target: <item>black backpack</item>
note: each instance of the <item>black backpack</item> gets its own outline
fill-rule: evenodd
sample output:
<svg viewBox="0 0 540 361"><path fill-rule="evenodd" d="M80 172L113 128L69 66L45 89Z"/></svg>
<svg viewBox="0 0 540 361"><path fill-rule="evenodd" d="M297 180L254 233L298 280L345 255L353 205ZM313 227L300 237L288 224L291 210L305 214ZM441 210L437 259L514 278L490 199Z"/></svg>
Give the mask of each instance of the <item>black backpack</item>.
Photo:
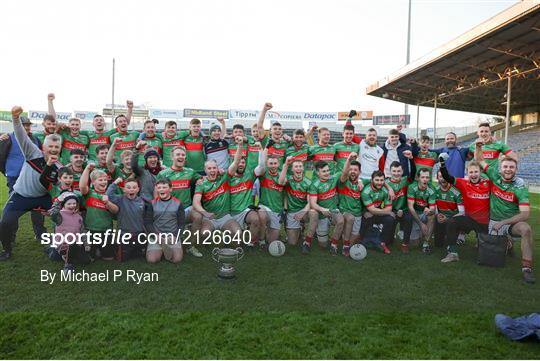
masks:
<svg viewBox="0 0 540 361"><path fill-rule="evenodd" d="M507 246L507 236L483 233L479 233L478 236L479 241L478 248L478 264L487 266L496 267L504 267L505 265Z"/></svg>

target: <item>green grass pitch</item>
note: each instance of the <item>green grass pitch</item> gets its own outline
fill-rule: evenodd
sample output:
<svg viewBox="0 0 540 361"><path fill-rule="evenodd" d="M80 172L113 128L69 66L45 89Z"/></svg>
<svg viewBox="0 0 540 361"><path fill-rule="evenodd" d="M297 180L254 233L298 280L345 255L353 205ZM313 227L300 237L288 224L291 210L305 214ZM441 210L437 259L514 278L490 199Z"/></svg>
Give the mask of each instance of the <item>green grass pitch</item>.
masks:
<svg viewBox="0 0 540 361"><path fill-rule="evenodd" d="M49 261L42 252L43 247L33 239L29 214L21 219L13 259L0 264L0 354L3 359L24 358L122 358L230 358L324 359L373 358L536 359L540 354L540 343L513 343L497 332L493 319L497 312L515 316L540 311L540 285L526 285L521 281L520 251L500 270L475 265L476 252L472 236L460 250L461 262L443 265L439 262L445 251L437 248L429 257L416 250L405 256L394 247L391 256L370 251L365 261L357 262L315 248L310 256L301 256L299 249L288 248L284 257L274 258L259 251L248 251L237 267L237 280L225 281L216 278L217 266L209 257L211 248L203 249L205 256L202 260L188 255L180 265L165 263L150 265L141 260L121 264L99 261L86 267L89 272L109 269L131 269L159 273L159 282L138 285L121 281L104 283L56 283L49 285L40 282L40 269L58 271L62 265ZM536 255L540 255L540 195L532 195L532 221L536 242ZM0 178L0 208L5 204L7 195L5 180Z"/></svg>

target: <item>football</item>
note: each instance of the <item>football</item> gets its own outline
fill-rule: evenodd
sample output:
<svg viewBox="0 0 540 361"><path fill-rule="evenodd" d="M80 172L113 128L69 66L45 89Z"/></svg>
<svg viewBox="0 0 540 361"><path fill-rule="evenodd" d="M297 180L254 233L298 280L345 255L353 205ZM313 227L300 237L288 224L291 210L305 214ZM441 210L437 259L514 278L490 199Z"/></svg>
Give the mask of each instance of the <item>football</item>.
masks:
<svg viewBox="0 0 540 361"><path fill-rule="evenodd" d="M364 259L367 255L367 251L364 245L360 244L354 244L350 249L350 257L355 260L359 261Z"/></svg>
<svg viewBox="0 0 540 361"><path fill-rule="evenodd" d="M275 257L277 257L281 256L285 253L285 249L286 249L285 245L282 241L276 240L270 244L268 249L270 254Z"/></svg>

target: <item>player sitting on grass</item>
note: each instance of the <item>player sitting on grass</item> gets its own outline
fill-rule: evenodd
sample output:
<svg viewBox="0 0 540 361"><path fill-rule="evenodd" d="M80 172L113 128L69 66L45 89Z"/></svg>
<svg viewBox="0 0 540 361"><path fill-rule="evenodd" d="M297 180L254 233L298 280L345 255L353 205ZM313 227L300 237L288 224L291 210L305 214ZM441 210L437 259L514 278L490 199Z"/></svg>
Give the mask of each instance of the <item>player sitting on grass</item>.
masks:
<svg viewBox="0 0 540 361"><path fill-rule="evenodd" d="M309 218L309 228L305 238L310 244L316 231L318 219L318 215L316 211L310 209L309 203L307 197L311 182L308 178L304 176L304 168L303 161L298 159L291 155L287 157L280 174L279 180L279 184L285 187L285 196L287 200L287 219L286 224L287 240L290 245L296 245L301 235L303 226L302 223L307 223ZM292 167L292 173L288 170Z"/></svg>
<svg viewBox="0 0 540 361"><path fill-rule="evenodd" d="M524 281L528 283L535 283L535 278L533 272L533 251L534 247L531 227L527 222L530 215L529 195L527 187L523 180L516 176L517 170L517 161L513 158L509 157L505 157L500 160L500 170L496 163L489 164L484 161L482 151L482 141L476 142L475 158L480 164L491 181L490 206L490 219L488 228L489 234L494 234L521 238L522 264L522 272Z"/></svg>
<svg viewBox="0 0 540 361"><path fill-rule="evenodd" d="M256 208L253 204L252 192L253 184L256 178L265 172L266 149L260 153L258 166L254 169L247 168L247 161L246 157L242 156L238 164L235 174L229 179L231 215L236 222L244 229L249 229L251 236L250 247L258 244L260 237L264 237L264 232L261 236L261 225L266 221L265 212ZM246 147L241 154L247 154ZM243 137L239 136L240 140Z"/></svg>
<svg viewBox="0 0 540 361"><path fill-rule="evenodd" d="M310 208L318 212L319 216L319 222L316 230L319 246L326 247L328 242L328 235L330 223L334 224L334 229L330 239L330 252L333 256L338 254L338 242L342 234L344 223L344 218L338 208L338 196L336 188L341 176L337 174L331 174L329 166L326 162L322 161L315 164L315 168L317 175L317 179L311 185L309 192L309 198ZM302 251L305 255L310 252L311 242L306 238L302 246Z"/></svg>
<svg viewBox="0 0 540 361"><path fill-rule="evenodd" d="M414 221L411 234L411 239L413 244L419 244L419 240L423 238L422 251L427 254L431 253L431 246L430 241L434 226L435 204L435 191L430 187L431 175L430 171L426 168L418 169L417 176L417 181L411 184L408 188L407 194L408 206L409 211Z"/></svg>
<svg viewBox="0 0 540 361"><path fill-rule="evenodd" d="M206 161L205 166L206 178L200 183L196 185L196 190L193 199L193 208L204 216L201 229L201 234L217 230L230 231L234 237L237 232L241 232L241 226L230 216L230 204L229 179L235 174L242 155L242 137L235 140L238 145L237 152L234 159L225 174L219 174L217 163L213 160Z"/></svg>
<svg viewBox="0 0 540 361"><path fill-rule="evenodd" d="M360 172L360 163L356 160L359 155L355 152L349 152L344 164L341 168L341 173L337 189L339 201L338 208L344 217L344 227L342 236L343 244L342 255L346 257L350 256L350 246L359 240L362 221L362 211L361 192L366 184L370 184L368 180L363 180L359 178Z"/></svg>
<svg viewBox="0 0 540 361"><path fill-rule="evenodd" d="M361 194L361 198L366 210L364 214L362 229L362 236L371 231L374 225L378 224L382 224L381 242L375 246L386 254L392 253L386 244L393 240L393 235L395 214L392 211L392 203L388 192L385 186L385 181L384 172L377 170L372 173L370 185L363 188Z"/></svg>
<svg viewBox="0 0 540 361"><path fill-rule="evenodd" d="M185 223L185 214L183 206L180 200L172 196L172 185L169 179L161 179L156 182L156 189L157 197L152 202L152 208L153 224L149 227L151 233L156 234L157 239L149 240L146 253L146 260L150 263L156 263L160 261L162 256L168 261L175 263L179 263L183 257L183 251L181 238Z"/></svg>

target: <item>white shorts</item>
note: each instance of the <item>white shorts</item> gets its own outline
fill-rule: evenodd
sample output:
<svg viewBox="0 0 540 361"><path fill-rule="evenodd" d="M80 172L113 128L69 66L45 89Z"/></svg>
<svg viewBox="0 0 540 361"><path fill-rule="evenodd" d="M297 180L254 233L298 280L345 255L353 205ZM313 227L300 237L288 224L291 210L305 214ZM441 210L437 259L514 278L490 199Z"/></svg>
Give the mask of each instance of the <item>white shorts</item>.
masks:
<svg viewBox="0 0 540 361"><path fill-rule="evenodd" d="M211 223L214 228L214 230L221 230L225 224L234 219L228 214L227 214L222 217L218 219L210 219L204 218L208 221L211 222Z"/></svg>
<svg viewBox="0 0 540 361"><path fill-rule="evenodd" d="M325 217L326 218L319 219L318 222L316 232L317 236L322 237L327 236L328 234L330 223L330 219Z"/></svg>
<svg viewBox="0 0 540 361"><path fill-rule="evenodd" d="M264 210L267 214L269 219L269 226L271 229L275 229L279 230L281 228L280 221L280 217L279 213L274 212L267 207L263 205L259 205L260 209Z"/></svg>
<svg viewBox="0 0 540 361"><path fill-rule="evenodd" d="M412 225L412 227L410 239L413 240L417 240L421 238L422 233L420 227L420 226L417 222L413 220ZM428 219L426 215L423 212L420 216L420 219L422 223L426 224Z"/></svg>
<svg viewBox="0 0 540 361"><path fill-rule="evenodd" d="M362 218L362 216L358 216L357 218L355 215L351 234L354 235L359 235L360 233Z"/></svg>
<svg viewBox="0 0 540 361"><path fill-rule="evenodd" d="M298 214L302 212L303 211L298 211L296 212L287 212L287 221L286 228L289 229L301 229L302 227L301 222L296 220L294 217ZM304 219L305 221L307 218L308 212L305 212Z"/></svg>
<svg viewBox="0 0 540 361"><path fill-rule="evenodd" d="M235 215L232 215L232 218L243 228L245 228L247 226L246 222L246 218L249 212L254 211L249 208Z"/></svg>
<svg viewBox="0 0 540 361"><path fill-rule="evenodd" d="M511 229L513 225L506 224L504 225L496 232L493 229L493 225L499 222L490 219L488 226L488 233L494 235L500 235L514 237L511 233Z"/></svg>

